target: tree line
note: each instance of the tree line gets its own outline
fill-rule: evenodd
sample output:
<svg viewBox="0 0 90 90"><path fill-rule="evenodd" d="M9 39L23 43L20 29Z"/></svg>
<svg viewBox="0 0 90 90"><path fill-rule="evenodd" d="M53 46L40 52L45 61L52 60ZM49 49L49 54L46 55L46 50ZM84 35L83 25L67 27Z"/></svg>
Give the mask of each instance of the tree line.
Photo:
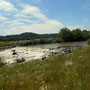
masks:
<svg viewBox="0 0 90 90"><path fill-rule="evenodd" d="M50 38L56 38L58 34L57 33L55 34L38 34L29 32L25 32L27 33L24 33L16 35L10 35L4 36L0 36L0 41L16 41L25 40L29 40L40 39L44 39L47 38L45 39Z"/></svg>
<svg viewBox="0 0 90 90"><path fill-rule="evenodd" d="M78 28L78 29L71 30L67 28L62 28L59 32L59 39L60 37L63 42L67 42L80 41L85 41L89 39L90 39L90 31L86 30L82 30Z"/></svg>
<svg viewBox="0 0 90 90"><path fill-rule="evenodd" d="M27 40L31 40L32 43L37 43L35 42L40 43L54 43L52 42L56 43L59 42L57 43L62 42L68 42L81 41L85 41L89 39L90 39L90 31L86 30L77 29L71 30L67 28L64 28L60 29L59 33L47 34L38 34L29 32L16 35L10 35L4 36L0 36L0 41L16 41Z"/></svg>

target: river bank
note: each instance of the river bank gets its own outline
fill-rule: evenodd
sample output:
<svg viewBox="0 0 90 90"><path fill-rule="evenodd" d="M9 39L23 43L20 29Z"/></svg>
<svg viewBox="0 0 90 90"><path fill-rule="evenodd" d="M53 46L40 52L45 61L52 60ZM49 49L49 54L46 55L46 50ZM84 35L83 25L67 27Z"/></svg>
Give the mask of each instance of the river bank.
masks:
<svg viewBox="0 0 90 90"><path fill-rule="evenodd" d="M19 64L14 65L16 66L9 65L5 65L1 66L0 64L0 90L40 90L44 89L51 90L90 90L90 48L89 46L87 47L83 47L80 49L75 51L71 54L67 55L58 55L47 58L46 58L43 60L36 60L23 63Z"/></svg>

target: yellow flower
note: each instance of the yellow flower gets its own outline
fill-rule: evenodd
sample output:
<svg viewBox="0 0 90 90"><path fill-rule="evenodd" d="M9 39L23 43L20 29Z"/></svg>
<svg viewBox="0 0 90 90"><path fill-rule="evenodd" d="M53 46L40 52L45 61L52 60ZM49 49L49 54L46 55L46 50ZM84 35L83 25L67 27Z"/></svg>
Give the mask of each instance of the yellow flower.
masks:
<svg viewBox="0 0 90 90"><path fill-rule="evenodd" d="M45 81L42 81L42 83L45 83Z"/></svg>
<svg viewBox="0 0 90 90"><path fill-rule="evenodd" d="M44 87L47 88L47 85Z"/></svg>

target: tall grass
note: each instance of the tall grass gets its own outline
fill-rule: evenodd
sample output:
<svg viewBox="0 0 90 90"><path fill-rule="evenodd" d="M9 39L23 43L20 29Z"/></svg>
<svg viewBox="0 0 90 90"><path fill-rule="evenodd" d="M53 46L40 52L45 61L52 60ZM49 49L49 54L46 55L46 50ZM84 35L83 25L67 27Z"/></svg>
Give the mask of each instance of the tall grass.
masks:
<svg viewBox="0 0 90 90"><path fill-rule="evenodd" d="M90 47L84 47L84 48L77 51L73 52L74 53L68 56L56 56L48 58L42 61L31 61L26 63L20 64L18 64L14 66L4 66L0 68L0 90L46 90L44 89L49 90L90 90ZM72 63L67 63L70 62Z"/></svg>
<svg viewBox="0 0 90 90"><path fill-rule="evenodd" d="M3 62L1 56L0 59L0 67L2 67L6 65L7 64Z"/></svg>

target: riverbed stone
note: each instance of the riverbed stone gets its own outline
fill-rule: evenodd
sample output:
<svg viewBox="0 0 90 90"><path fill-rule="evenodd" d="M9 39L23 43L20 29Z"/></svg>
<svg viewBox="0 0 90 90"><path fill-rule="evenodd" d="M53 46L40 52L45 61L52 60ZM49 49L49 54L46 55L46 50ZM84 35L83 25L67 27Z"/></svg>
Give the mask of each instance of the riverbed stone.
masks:
<svg viewBox="0 0 90 90"><path fill-rule="evenodd" d="M4 61L6 61L8 63L9 61L10 64L15 63L14 59L15 60L18 60L16 62L19 63L25 62L33 60L44 60L45 58L57 55L63 55L67 54L68 56L69 53L68 48L62 48L62 47L59 49L56 48L52 49L47 48L49 49L42 48L32 47L14 47L16 48L12 48L2 51L0 51L0 56L3 57ZM22 59L23 58L25 59Z"/></svg>
<svg viewBox="0 0 90 90"><path fill-rule="evenodd" d="M25 59L23 58L15 60L18 62L16 63L20 63L25 62Z"/></svg>

